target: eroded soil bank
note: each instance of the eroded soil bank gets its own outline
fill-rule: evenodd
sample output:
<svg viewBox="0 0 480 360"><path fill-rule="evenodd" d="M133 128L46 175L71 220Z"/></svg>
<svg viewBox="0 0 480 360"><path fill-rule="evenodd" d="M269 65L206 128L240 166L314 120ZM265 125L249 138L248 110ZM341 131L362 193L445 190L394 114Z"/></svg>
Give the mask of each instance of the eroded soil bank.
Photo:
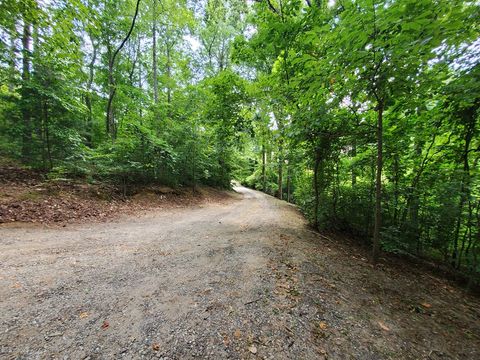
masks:
<svg viewBox="0 0 480 360"><path fill-rule="evenodd" d="M207 187L183 188L174 189L166 186L117 186L100 183L89 184L84 181L76 181L64 179L48 179L45 173L13 166L2 165L0 161L0 224L8 224L15 226L34 223L52 225L63 225L71 223L108 221L122 215L138 215L152 210L190 207L211 202L221 202L230 198L231 193Z"/></svg>

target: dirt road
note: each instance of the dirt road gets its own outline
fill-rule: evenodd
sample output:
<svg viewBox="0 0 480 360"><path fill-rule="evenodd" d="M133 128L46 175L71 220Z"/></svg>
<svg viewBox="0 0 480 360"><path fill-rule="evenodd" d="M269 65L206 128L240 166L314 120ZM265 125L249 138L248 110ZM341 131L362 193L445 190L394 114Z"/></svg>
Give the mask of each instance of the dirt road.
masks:
<svg viewBox="0 0 480 360"><path fill-rule="evenodd" d="M346 358L369 359L407 358L411 359L480 358L480 308L478 300L430 274L417 273L383 265L373 270L359 248L310 232L302 217L294 207L258 192L239 187L238 194L226 203L151 213L145 216L125 218L109 223L72 225L62 228L29 227L17 228L0 228L0 359L78 359L147 358L182 359L200 358L223 359L297 359Z"/></svg>

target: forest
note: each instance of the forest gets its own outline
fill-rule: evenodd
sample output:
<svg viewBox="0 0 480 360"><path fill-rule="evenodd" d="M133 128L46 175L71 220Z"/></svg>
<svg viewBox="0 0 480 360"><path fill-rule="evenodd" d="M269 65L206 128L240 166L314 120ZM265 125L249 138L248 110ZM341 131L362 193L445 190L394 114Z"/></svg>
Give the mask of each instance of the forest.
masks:
<svg viewBox="0 0 480 360"><path fill-rule="evenodd" d="M195 190L200 185L229 189L233 180L297 205L315 229L342 232L370 246L374 263L383 252L427 260L464 275L473 284L480 280L480 4L476 1L458 0L3 0L0 4L0 158L45 172L47 178L115 184L128 195L136 185L161 184Z"/></svg>

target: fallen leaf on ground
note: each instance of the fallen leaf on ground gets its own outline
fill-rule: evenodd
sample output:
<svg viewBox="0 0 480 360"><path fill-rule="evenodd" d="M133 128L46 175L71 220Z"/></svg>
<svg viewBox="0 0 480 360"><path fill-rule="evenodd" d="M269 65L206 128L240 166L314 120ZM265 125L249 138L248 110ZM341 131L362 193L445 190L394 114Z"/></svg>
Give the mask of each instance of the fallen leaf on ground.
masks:
<svg viewBox="0 0 480 360"><path fill-rule="evenodd" d="M241 337L241 331L238 329L236 329L234 333L234 337L238 339Z"/></svg>
<svg viewBox="0 0 480 360"><path fill-rule="evenodd" d="M422 306L426 308L430 308L433 306L431 304L424 302L420 304L422 305Z"/></svg>
<svg viewBox="0 0 480 360"><path fill-rule="evenodd" d="M223 342L225 346L228 346L230 344L230 340L228 336L226 335L224 335L223 338Z"/></svg>
<svg viewBox="0 0 480 360"><path fill-rule="evenodd" d="M319 325L320 329L325 330L326 330L328 326L326 322L323 321L319 323Z"/></svg>
<svg viewBox="0 0 480 360"><path fill-rule="evenodd" d="M248 350L253 354L256 354L257 353L257 349L255 345L251 345Z"/></svg>
<svg viewBox="0 0 480 360"><path fill-rule="evenodd" d="M386 326L383 322L379 321L378 320L378 324L383 330L388 331L390 331L390 328Z"/></svg>
<svg viewBox="0 0 480 360"><path fill-rule="evenodd" d="M105 330L109 327L109 323L108 321L104 321L101 327L104 331Z"/></svg>
<svg viewBox="0 0 480 360"><path fill-rule="evenodd" d="M159 351L160 349L160 344L158 343L153 343L152 345L152 349L155 351Z"/></svg>
<svg viewBox="0 0 480 360"><path fill-rule="evenodd" d="M82 318L87 318L89 316L88 312L82 312L81 314L80 312L79 318L84 319Z"/></svg>

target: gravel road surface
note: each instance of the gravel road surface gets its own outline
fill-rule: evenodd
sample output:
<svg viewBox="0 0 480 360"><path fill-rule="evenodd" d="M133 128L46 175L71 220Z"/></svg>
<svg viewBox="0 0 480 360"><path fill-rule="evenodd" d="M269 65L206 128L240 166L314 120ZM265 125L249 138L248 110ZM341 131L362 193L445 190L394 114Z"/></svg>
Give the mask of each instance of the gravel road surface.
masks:
<svg viewBox="0 0 480 360"><path fill-rule="evenodd" d="M326 359L417 359L480 358L479 301L431 274L402 273L397 267L380 266L372 269L361 250L326 236L312 233L295 207L259 192L239 187L229 201L188 208L158 211L135 217L123 217L108 223L76 224L59 227L21 226L0 228L0 359L126 359L149 358L178 359Z"/></svg>

